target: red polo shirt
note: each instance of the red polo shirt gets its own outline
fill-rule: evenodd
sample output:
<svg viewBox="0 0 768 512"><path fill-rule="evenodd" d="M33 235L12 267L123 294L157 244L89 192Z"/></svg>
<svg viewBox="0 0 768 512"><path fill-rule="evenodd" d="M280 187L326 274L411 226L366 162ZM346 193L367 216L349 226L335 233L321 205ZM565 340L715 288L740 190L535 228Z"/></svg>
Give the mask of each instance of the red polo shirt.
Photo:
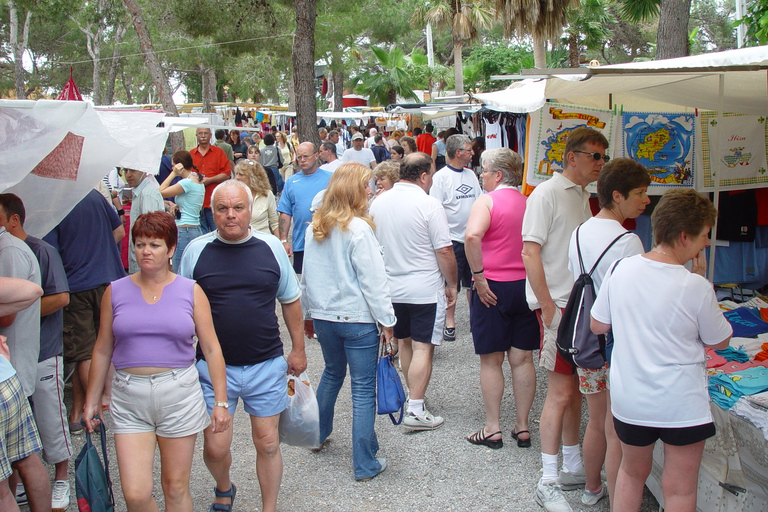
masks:
<svg viewBox="0 0 768 512"><path fill-rule="evenodd" d="M230 164L225 152L221 149L212 144L205 155L201 154L197 146L190 151L194 164L203 177L213 177L220 174L230 175ZM211 208L211 196L213 191L218 184L210 184L205 187L205 192L203 208Z"/></svg>
<svg viewBox="0 0 768 512"><path fill-rule="evenodd" d="M423 133L416 138L416 142L418 151L431 155L432 150L431 148L433 143L436 142L436 138L428 133Z"/></svg>

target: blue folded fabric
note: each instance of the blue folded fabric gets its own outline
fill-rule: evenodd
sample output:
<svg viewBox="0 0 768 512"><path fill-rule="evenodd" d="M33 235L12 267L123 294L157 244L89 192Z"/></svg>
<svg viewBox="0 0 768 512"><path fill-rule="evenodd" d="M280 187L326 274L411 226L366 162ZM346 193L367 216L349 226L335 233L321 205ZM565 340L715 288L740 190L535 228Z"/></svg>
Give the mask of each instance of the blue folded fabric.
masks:
<svg viewBox="0 0 768 512"><path fill-rule="evenodd" d="M717 405L723 409L728 410L736 403L741 396L756 394L768 390L768 368L764 367L755 367L742 371L729 374L717 374L710 377L708 385L710 397Z"/></svg>
<svg viewBox="0 0 768 512"><path fill-rule="evenodd" d="M750 359L748 354L741 347L737 349L731 347L721 350L716 350L715 353L723 357L728 361L744 362L748 362Z"/></svg>
<svg viewBox="0 0 768 512"><path fill-rule="evenodd" d="M760 318L759 314L754 313L751 309L743 307L724 312L724 315L731 325L733 329L733 337L754 337L760 334L768 332L768 324Z"/></svg>

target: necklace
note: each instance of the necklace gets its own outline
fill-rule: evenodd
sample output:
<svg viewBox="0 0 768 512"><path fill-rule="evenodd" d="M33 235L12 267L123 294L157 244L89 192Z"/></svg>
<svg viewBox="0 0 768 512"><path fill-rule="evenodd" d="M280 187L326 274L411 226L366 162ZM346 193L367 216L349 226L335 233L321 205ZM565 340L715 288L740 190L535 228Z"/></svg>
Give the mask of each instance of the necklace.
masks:
<svg viewBox="0 0 768 512"><path fill-rule="evenodd" d="M679 264L678 260L677 259L674 255L668 253L660 250L656 248L655 248L651 250L651 252L655 252L662 255L666 256L674 260L675 260L675 262Z"/></svg>

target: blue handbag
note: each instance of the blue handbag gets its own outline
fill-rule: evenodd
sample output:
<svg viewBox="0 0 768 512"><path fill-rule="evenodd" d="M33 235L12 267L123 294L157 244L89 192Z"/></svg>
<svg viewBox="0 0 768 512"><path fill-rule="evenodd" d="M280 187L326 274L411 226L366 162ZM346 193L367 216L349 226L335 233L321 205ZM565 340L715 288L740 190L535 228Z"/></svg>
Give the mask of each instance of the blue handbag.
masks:
<svg viewBox="0 0 768 512"><path fill-rule="evenodd" d="M104 466L102 466L98 451L92 442L90 433L86 432L86 442L75 461L75 477L77 504L79 512L114 512L114 499L109 471L109 462L107 456L105 425L102 423L100 430L102 452L104 460Z"/></svg>
<svg viewBox="0 0 768 512"><path fill-rule="evenodd" d="M398 425L402 422L404 411L406 396L398 373L393 362L394 355L390 344L382 344L381 352L377 366L377 414L389 414L391 420L394 425ZM399 410L399 419L396 420L394 414Z"/></svg>

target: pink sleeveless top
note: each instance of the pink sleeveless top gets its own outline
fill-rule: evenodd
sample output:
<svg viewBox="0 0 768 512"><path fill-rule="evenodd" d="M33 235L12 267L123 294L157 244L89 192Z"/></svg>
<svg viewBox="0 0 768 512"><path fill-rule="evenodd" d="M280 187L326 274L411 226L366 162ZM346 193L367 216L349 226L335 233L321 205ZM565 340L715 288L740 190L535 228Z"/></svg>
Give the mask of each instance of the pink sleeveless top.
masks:
<svg viewBox="0 0 768 512"><path fill-rule="evenodd" d="M521 255L523 244L521 233L522 224L526 203L526 197L514 188L504 188L492 191L488 195L493 201L490 216L490 225L481 242L483 258L483 265L485 277L490 280L507 282L522 280L526 278L525 270Z"/></svg>

